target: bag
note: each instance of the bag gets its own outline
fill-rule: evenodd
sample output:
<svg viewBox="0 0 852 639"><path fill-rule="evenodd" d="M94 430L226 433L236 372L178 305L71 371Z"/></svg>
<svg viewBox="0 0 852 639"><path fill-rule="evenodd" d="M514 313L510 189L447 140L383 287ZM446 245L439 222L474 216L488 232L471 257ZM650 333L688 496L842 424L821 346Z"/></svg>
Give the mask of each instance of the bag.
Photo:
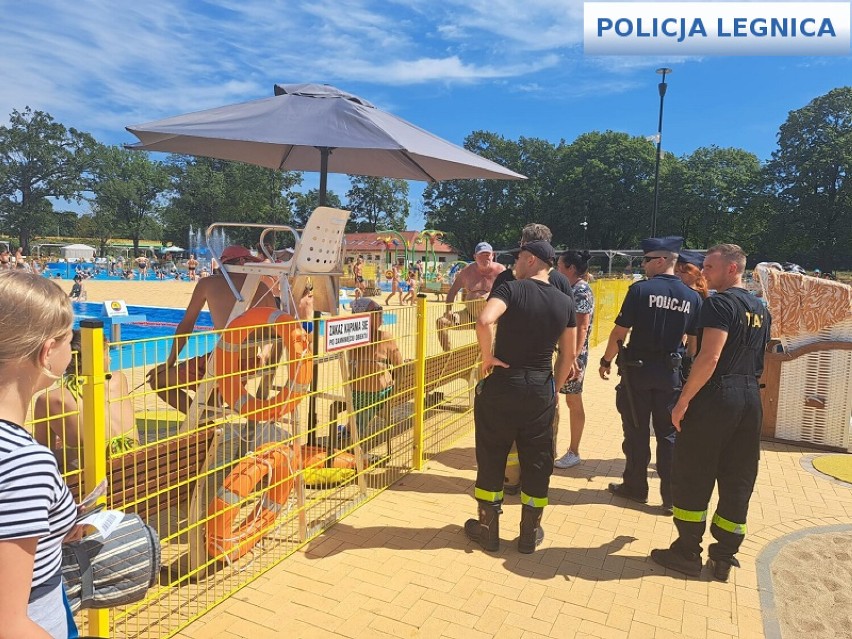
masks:
<svg viewBox="0 0 852 639"><path fill-rule="evenodd" d="M121 522L105 541L99 532L81 540L63 545L62 569L66 592L74 612L81 609L114 607L135 602L144 598L147 590L157 582L161 564L161 550L158 534L135 514L125 514Z"/></svg>

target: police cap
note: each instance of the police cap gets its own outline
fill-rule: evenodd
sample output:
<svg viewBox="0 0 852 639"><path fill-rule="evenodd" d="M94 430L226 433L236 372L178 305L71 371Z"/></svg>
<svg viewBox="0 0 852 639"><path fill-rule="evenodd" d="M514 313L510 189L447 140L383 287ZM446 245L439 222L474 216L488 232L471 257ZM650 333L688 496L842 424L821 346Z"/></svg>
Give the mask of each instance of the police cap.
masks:
<svg viewBox="0 0 852 639"><path fill-rule="evenodd" d="M681 263L685 263L693 265L699 269L703 268L704 255L700 252L686 249L682 249L679 253L677 262Z"/></svg>
<svg viewBox="0 0 852 639"><path fill-rule="evenodd" d="M653 252L666 252L676 254L680 252L684 238L677 236L668 236L660 238L649 238L641 240L641 248L643 252L647 254Z"/></svg>

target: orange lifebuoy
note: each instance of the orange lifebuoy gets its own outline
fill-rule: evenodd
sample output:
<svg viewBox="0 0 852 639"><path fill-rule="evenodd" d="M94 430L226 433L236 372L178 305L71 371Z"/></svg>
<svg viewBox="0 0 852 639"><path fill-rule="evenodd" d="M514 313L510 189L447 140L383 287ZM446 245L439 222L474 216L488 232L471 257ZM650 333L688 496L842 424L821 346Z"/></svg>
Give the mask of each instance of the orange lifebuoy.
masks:
<svg viewBox="0 0 852 639"><path fill-rule="evenodd" d="M281 510L286 507L294 481L292 450L289 445L273 443L261 447L254 453L240 461L231 471L208 508L209 521L206 526L206 548L211 557L222 555L230 561L234 561L249 552L258 541L272 529ZM263 493L259 501L238 527L234 528L245 501L265 479L270 488Z"/></svg>
<svg viewBox="0 0 852 639"><path fill-rule="evenodd" d="M231 321L216 347L215 354L216 375L220 376L218 383L219 390L225 402L235 411L256 421L271 421L293 412L304 394L309 391L313 375L312 356L308 334L293 317L271 307L255 307ZM240 375L243 346L251 334L268 327L286 343L289 362L289 383L272 399L257 398L248 392Z"/></svg>
<svg viewBox="0 0 852 639"><path fill-rule="evenodd" d="M394 274L393 270L389 269L385 272L385 275L386 279L391 280L393 279L394 275Z"/></svg>
<svg viewBox="0 0 852 639"><path fill-rule="evenodd" d="M346 452L329 452L324 448L312 446L301 446L301 456L302 462L300 467L306 470L327 467L333 468L352 469L356 468L355 457L353 454Z"/></svg>

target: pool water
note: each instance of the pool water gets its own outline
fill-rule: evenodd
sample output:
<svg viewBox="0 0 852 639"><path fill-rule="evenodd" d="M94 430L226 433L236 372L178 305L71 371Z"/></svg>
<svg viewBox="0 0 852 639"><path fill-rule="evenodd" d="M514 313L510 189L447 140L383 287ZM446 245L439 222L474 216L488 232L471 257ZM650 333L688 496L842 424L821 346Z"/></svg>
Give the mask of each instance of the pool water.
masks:
<svg viewBox="0 0 852 639"><path fill-rule="evenodd" d="M153 338L171 337L184 314L184 309L141 306L127 306L130 315L145 315L145 321L121 324L121 347L111 347L110 364L113 370L138 366L151 366L166 361L172 340L162 339L147 341ZM80 320L93 319L103 321L105 338L110 338L112 331L112 320L103 313L103 304L92 302L73 302L75 317L74 328L79 328ZM218 337L214 335L194 335L189 337L182 351L181 358L192 357L210 352L214 347ZM209 312L202 310L195 327L196 332L212 330L213 326Z"/></svg>

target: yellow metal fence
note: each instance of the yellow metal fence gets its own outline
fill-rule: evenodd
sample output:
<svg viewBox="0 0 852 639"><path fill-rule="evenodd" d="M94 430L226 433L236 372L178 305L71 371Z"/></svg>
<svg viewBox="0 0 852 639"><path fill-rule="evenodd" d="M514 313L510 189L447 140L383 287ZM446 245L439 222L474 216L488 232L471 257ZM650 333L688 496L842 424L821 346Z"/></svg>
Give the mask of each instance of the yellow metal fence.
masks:
<svg viewBox="0 0 852 639"><path fill-rule="evenodd" d="M332 325L345 316L301 323L277 315L273 309L254 309L246 326L189 335L177 371L162 372L173 338L106 344L98 322L83 322L80 367L74 395L55 387L47 393L60 393L60 402L36 404L30 425L56 452L67 481L79 499L105 477L109 483L107 507L139 514L160 536L163 566L158 580L141 603L77 615L87 634L103 637L152 638L169 637L303 546L348 514L472 430L473 391L479 375L478 349L473 324L480 302L454 304L452 315L445 315L445 305L420 297L415 305L350 317L349 328ZM593 340L607 335L627 282L596 282L596 314ZM359 318L379 327L365 344L328 350L330 334L357 333ZM68 463L71 448L82 444L77 463ZM61 436L79 424L80 436Z"/></svg>

